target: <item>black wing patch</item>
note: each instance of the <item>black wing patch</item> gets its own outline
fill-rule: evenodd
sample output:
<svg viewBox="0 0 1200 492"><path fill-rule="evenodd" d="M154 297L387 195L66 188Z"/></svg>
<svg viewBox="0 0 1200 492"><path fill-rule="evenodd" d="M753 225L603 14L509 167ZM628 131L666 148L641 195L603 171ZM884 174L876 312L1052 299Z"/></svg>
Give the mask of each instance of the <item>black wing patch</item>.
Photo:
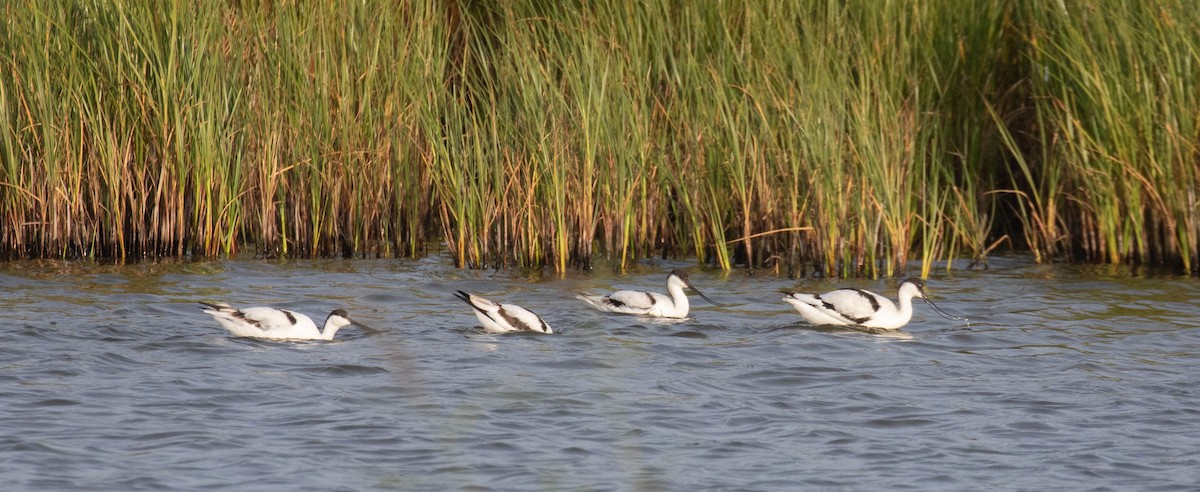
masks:
<svg viewBox="0 0 1200 492"><path fill-rule="evenodd" d="M546 322L541 318L535 314L541 326L539 327L541 328L540 332L543 333L547 333L549 332L549 328Z"/></svg>
<svg viewBox="0 0 1200 492"><path fill-rule="evenodd" d="M860 325L870 320L871 316L865 317L854 317L846 314L840 311L832 304L824 300L819 296L815 296L813 297L820 301L825 309L834 313L856 324ZM878 310L878 302L873 298L871 298L872 304ZM859 291L861 295L863 291Z"/></svg>
<svg viewBox="0 0 1200 492"><path fill-rule="evenodd" d="M244 321L260 329L265 330L261 324L259 320L247 318L243 312L238 310L230 314L232 314L235 317ZM290 314L287 315L291 318Z"/></svg>
<svg viewBox="0 0 1200 492"><path fill-rule="evenodd" d="M509 325L522 331L534 331L532 327L529 326L517 318L511 315L502 307L498 311L498 313Z"/></svg>
<svg viewBox="0 0 1200 492"><path fill-rule="evenodd" d="M870 304L872 312L878 312L881 306L875 296L868 292L860 289L854 289L859 295L868 300Z"/></svg>

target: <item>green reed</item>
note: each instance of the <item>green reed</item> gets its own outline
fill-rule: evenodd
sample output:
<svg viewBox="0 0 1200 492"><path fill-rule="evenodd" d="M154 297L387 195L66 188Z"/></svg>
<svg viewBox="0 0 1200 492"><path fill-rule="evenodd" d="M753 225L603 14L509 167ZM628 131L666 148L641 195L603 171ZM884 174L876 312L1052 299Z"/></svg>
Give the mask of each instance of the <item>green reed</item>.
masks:
<svg viewBox="0 0 1200 492"><path fill-rule="evenodd" d="M1092 261L1176 262L1195 270L1200 223L1196 172L1198 13L1179 0L1133 3L1105 0L1082 6L1030 2L682 2L393 1L262 6L203 0L155 6L25 0L6 4L0 27L0 240L5 256L137 258L164 255L232 255L245 246L264 256L415 256L441 241L461 267L548 266L560 272L609 256L621 267L654 255L690 255L724 270L740 265L831 275L898 275L917 259L924 277L938 263L964 256L979 266L1001 244L1025 245L1043 262L1073 251Z"/></svg>
<svg viewBox="0 0 1200 492"><path fill-rule="evenodd" d="M1179 262L1185 269L1196 269L1199 207L1195 192L1200 185L1200 156L1196 147L1197 119L1200 109L1200 13L1188 2L1166 0L1155 2L1102 1L1084 6L1059 6L1037 10L1031 23L1033 76L1031 80L1046 133L1042 142L1050 159L1062 168L1059 189L1046 191L1065 195L1068 206L1063 210L1073 246L1087 258L1100 261Z"/></svg>

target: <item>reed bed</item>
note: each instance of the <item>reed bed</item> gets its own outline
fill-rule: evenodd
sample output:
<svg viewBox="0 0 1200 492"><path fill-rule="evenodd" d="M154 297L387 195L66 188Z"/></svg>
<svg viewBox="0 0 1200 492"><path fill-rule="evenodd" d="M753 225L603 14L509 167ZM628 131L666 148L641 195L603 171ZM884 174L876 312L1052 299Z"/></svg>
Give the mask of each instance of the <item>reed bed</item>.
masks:
<svg viewBox="0 0 1200 492"><path fill-rule="evenodd" d="M158 5L24 0L6 4L0 34L0 252L5 257L117 258L231 255L247 249L264 256L418 256L441 243L463 267L548 266L559 273L606 257L621 267L650 256L690 256L719 268L767 268L791 274L898 276L919 260L921 274L955 265L985 266L989 253L1002 246L1032 251L1039 260L1168 263L1196 272L1200 219L1198 161L1200 14L1181 1L1060 3L1003 1L765 2L407 1L260 5L212 0L173 1Z"/></svg>
<svg viewBox="0 0 1200 492"><path fill-rule="evenodd" d="M1193 272L1200 263L1196 242L1200 240L1200 125L1200 11L1186 1L1124 2L1112 0L1076 5L1058 4L1032 12L1030 24L1033 107L1039 118L1038 172L1024 184L1041 198L1028 206L1038 214L1045 230L1035 243L1049 255L1068 248L1077 256L1091 261L1177 264Z"/></svg>

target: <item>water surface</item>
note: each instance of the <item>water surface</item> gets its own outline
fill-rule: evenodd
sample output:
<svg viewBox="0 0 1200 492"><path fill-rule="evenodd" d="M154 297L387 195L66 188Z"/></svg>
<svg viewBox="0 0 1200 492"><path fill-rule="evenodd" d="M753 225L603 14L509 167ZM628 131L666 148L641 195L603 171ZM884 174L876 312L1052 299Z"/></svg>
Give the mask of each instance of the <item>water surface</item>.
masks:
<svg viewBox="0 0 1200 492"><path fill-rule="evenodd" d="M847 284L894 295L896 280L791 280L764 273L692 271L692 281L723 307L694 300L691 319L667 322L595 312L571 297L571 292L635 287L662 290L667 271L687 263L658 262L621 277L606 272L537 279L514 272L455 270L442 257L424 260L230 261L99 266L54 261L0 264L0 308L5 312L0 357L0 475L13 489L441 489L644 490L744 489L1077 490L1186 490L1200 483L1200 313L1198 280L1111 269L1032 265L1019 259L993 262L992 271L937 274L926 285L941 308L971 318L970 327L938 317L922 303L901 337L807 326L779 297L780 288L819 292ZM337 306L385 332L374 336L346 327L334 342L276 342L232 338L196 307L199 300L290 308L320 319ZM450 295L459 289L523 305L537 312L560 333L549 335L484 335L468 307Z"/></svg>

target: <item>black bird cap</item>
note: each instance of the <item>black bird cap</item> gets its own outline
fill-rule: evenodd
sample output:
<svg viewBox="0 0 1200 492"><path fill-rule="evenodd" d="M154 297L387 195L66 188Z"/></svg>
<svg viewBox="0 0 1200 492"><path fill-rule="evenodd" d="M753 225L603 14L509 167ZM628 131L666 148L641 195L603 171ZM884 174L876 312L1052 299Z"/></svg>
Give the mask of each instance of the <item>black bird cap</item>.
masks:
<svg viewBox="0 0 1200 492"><path fill-rule="evenodd" d="M917 278L910 277L902 281L900 285L902 286L906 283L912 283L917 287L920 294L920 298L928 300L928 296L924 289L925 285L921 279Z"/></svg>

